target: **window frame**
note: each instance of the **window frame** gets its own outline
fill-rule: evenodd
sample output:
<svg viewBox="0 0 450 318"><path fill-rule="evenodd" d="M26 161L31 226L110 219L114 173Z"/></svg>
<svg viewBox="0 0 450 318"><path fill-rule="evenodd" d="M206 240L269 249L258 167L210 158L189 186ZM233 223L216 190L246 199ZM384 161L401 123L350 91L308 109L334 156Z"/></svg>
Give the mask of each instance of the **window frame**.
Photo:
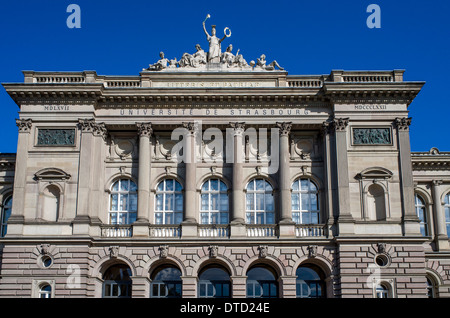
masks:
<svg viewBox="0 0 450 318"><path fill-rule="evenodd" d="M245 192L245 218L246 224L258 225L259 224L276 224L275 208L275 204L274 189L271 183L267 180L263 178L252 178L247 184ZM257 198L263 195L263 209L257 209L258 205ZM272 210L267 209L267 197L271 198L272 204ZM257 181L264 181L264 189L257 189ZM252 197L252 204L253 208L249 210L249 204L248 197L250 194ZM249 185L253 183L253 189L249 189ZM272 218L272 222L268 222L268 217ZM267 190L267 186L270 186L270 190Z"/></svg>
<svg viewBox="0 0 450 318"><path fill-rule="evenodd" d="M416 215L420 220L420 226L421 234L424 236L429 236L428 214L428 212L426 202L421 194L415 193L414 199ZM423 220L420 218L419 213L419 209L423 209Z"/></svg>
<svg viewBox="0 0 450 318"><path fill-rule="evenodd" d="M138 197L138 189L137 185L134 181L129 178L121 178L112 183L110 190L108 210L108 224L115 225L125 225L134 223L137 217ZM113 210L113 196L117 194L117 210ZM131 210L131 195L135 196L135 210ZM126 209L122 211L123 207L121 203L125 195L127 194ZM122 190L122 181L127 181L128 185L128 190ZM113 214L116 214L116 222L113 222ZM135 190L131 191L131 186L133 183ZM113 190L117 183L118 190ZM123 217L125 217L125 221L122 223Z"/></svg>
<svg viewBox="0 0 450 318"><path fill-rule="evenodd" d="M208 178L202 185L200 192L200 224L229 224L229 198L228 191L229 189L225 182L224 182L219 178ZM218 195L218 209L213 209L212 199L213 195ZM218 181L218 190L213 190L211 185L211 181ZM222 196L226 196L226 210L222 210ZM204 194L208 197L207 202L207 209L204 209L203 200ZM204 190L205 184L209 185L208 186L208 190ZM219 222L213 222L215 218ZM208 222L204 222L206 218Z"/></svg>
<svg viewBox="0 0 450 318"><path fill-rule="evenodd" d="M7 222L10 216L11 216L12 210L13 196L12 194L8 194L3 198L5 198L2 202L1 214L0 219L0 237L4 237L7 233ZM5 218L6 214L5 214L9 209L9 215Z"/></svg>
<svg viewBox="0 0 450 318"><path fill-rule="evenodd" d="M447 235L450 239L450 192L444 196L444 210L445 224L447 232Z"/></svg>
<svg viewBox="0 0 450 318"><path fill-rule="evenodd" d="M295 180L292 184L291 189L291 201L292 217L293 221L297 224L320 224L321 220L321 216L320 209L321 206L320 201L320 193L318 185L310 178L300 177ZM317 204L316 203L317 208L315 211L312 207L311 195L315 195ZM308 180L308 190L302 190L301 180ZM307 197L307 201L308 209L303 209L302 199L303 195ZM293 199L296 194L298 197L298 205L299 209L294 209ZM318 222L314 223L312 217L314 213ZM304 218L307 214L310 222L306 222ZM294 185L298 182L298 189L294 189ZM314 189L310 186L313 185Z"/></svg>
<svg viewBox="0 0 450 318"><path fill-rule="evenodd" d="M180 224L183 220L184 208L184 192L183 187L179 181L174 178L166 178L157 183L156 187L154 205L154 217L156 225L176 225ZM167 209L166 196L169 195L173 195L171 202L173 209ZM177 211L177 195L181 196L181 208ZM167 190L167 181L173 181L173 190ZM158 208L159 203L158 199L158 195L162 195L162 209ZM172 222L168 222L168 217L172 217ZM163 184L163 189L159 190L161 184ZM179 190L177 190L177 183L179 186Z"/></svg>

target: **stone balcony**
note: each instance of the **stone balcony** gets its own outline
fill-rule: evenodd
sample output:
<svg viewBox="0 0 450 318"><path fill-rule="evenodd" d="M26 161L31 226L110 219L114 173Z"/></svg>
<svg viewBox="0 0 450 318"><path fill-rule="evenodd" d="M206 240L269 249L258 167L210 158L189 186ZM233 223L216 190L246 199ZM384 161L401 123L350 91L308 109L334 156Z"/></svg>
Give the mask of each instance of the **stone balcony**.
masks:
<svg viewBox="0 0 450 318"><path fill-rule="evenodd" d="M245 238L251 238L278 239L280 238L279 224L245 224ZM147 235L148 239L183 239L182 225L149 225ZM197 225L197 238L218 239L227 239L231 238L230 225L226 224L223 225L219 224L208 225L201 224ZM294 238L305 239L328 238L328 233L327 226L322 224L313 224L309 225L303 224L298 224L294 226ZM129 238L133 237L133 225L101 225L101 238Z"/></svg>

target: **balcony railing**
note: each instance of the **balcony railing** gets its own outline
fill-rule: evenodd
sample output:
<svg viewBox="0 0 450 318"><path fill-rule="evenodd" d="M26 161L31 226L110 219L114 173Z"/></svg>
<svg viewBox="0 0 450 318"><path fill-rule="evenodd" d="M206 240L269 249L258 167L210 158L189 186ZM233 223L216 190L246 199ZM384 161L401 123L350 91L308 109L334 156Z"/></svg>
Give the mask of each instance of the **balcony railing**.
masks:
<svg viewBox="0 0 450 318"><path fill-rule="evenodd" d="M297 238L310 237L321 237L326 236L326 227L325 225L313 224L305 225L307 224L297 224L295 230L296 236Z"/></svg>
<svg viewBox="0 0 450 318"><path fill-rule="evenodd" d="M246 237L275 238L279 238L278 224L246 224ZM228 224L220 224L206 225L200 224L197 229L198 237L201 238L221 238L225 239L230 237L230 228ZM327 229L326 225L320 224L295 224L295 237L300 238L320 238L327 237ZM180 225L150 225L149 230L149 238L181 238L182 234L181 227ZM101 225L101 237L110 238L123 238L132 237L133 235L132 225Z"/></svg>
<svg viewBox="0 0 450 318"><path fill-rule="evenodd" d="M247 237L278 237L278 232L277 225L275 224L269 224L259 225L261 224L255 225L247 224L246 227L246 231Z"/></svg>
<svg viewBox="0 0 450 318"><path fill-rule="evenodd" d="M101 228L101 236L104 237L112 237L116 238L131 237L132 235L132 226L130 225L102 225Z"/></svg>
<svg viewBox="0 0 450 318"><path fill-rule="evenodd" d="M180 225L152 225L150 228L150 237L159 238L177 238L181 237L181 229Z"/></svg>
<svg viewBox="0 0 450 318"><path fill-rule="evenodd" d="M228 238L229 236L229 226L227 225L214 224L212 225L199 225L198 228L198 236L201 237L222 238Z"/></svg>

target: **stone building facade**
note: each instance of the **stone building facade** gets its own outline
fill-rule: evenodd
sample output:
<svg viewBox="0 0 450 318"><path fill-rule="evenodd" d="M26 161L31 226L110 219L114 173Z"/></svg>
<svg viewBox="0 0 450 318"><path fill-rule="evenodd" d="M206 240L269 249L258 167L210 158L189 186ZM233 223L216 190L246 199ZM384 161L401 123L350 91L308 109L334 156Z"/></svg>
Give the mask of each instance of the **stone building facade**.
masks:
<svg viewBox="0 0 450 318"><path fill-rule="evenodd" d="M24 83L2 84L19 108L17 154L0 154L0 197L2 204L2 243L0 297L275 297L279 298L312 297L342 298L349 297L448 297L450 284L449 216L450 212L450 154L434 149L426 153L410 153L408 108L425 83L403 81L403 71L361 72L335 70L326 75L294 76L283 70L250 68L246 69L153 69L142 70L139 76L101 76L92 71L78 72L24 72Z"/></svg>

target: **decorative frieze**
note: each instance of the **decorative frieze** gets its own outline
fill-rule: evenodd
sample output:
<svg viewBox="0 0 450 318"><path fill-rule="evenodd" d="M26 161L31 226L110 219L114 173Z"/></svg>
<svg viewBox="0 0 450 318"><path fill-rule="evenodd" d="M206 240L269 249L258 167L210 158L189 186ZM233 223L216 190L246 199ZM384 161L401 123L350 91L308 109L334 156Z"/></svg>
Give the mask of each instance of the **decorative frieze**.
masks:
<svg viewBox="0 0 450 318"><path fill-rule="evenodd" d="M38 129L37 146L75 146L75 129Z"/></svg>
<svg viewBox="0 0 450 318"><path fill-rule="evenodd" d="M391 132L390 128L353 128L353 145L388 145L392 144Z"/></svg>

